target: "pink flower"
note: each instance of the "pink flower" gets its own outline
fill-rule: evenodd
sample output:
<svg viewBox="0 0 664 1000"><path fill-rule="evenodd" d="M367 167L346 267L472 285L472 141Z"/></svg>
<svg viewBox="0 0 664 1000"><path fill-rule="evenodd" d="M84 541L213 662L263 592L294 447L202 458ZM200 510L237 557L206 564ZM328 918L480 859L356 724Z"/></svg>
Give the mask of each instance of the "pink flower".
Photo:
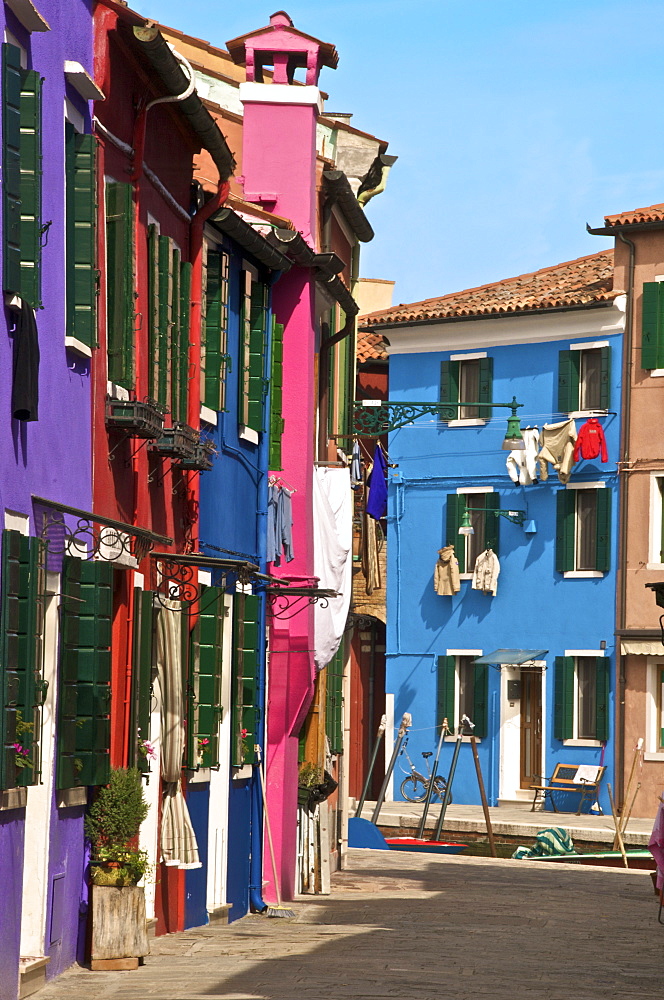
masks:
<svg viewBox="0 0 664 1000"><path fill-rule="evenodd" d="M241 737L243 738L247 737L248 733L248 730L245 728L244 727L241 731Z"/></svg>
<svg viewBox="0 0 664 1000"><path fill-rule="evenodd" d="M145 740L146 741L142 741L142 748L146 756L153 759L156 759L157 755L155 746L149 741Z"/></svg>

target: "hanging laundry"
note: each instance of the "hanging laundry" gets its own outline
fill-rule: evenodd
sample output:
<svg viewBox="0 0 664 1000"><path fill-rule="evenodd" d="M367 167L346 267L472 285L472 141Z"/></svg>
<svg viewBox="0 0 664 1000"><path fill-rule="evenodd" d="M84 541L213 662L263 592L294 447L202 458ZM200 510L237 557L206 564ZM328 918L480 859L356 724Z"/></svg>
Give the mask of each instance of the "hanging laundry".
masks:
<svg viewBox="0 0 664 1000"><path fill-rule="evenodd" d="M537 479L537 455L540 437L538 428L528 427L521 431L524 443L524 450L514 450L509 453L506 460L506 464L509 476L513 482L523 485L532 485Z"/></svg>
<svg viewBox="0 0 664 1000"><path fill-rule="evenodd" d="M362 484L361 458L359 441L355 439L352 450L351 459L350 470L351 488L356 491Z"/></svg>
<svg viewBox="0 0 664 1000"><path fill-rule="evenodd" d="M15 419L26 422L38 420L39 383L39 373L40 353L37 328L34 310L29 303L21 299L20 310L12 310L16 318L16 325L13 334L13 362L11 408L12 415Z"/></svg>
<svg viewBox="0 0 664 1000"><path fill-rule="evenodd" d="M498 558L495 553L491 548L487 548L477 556L473 573L473 577L471 585L472 589L479 590L486 594L490 594L495 597L497 593L497 583L500 572L500 566Z"/></svg>
<svg viewBox="0 0 664 1000"><path fill-rule="evenodd" d="M293 538L292 493L282 486L279 493L279 497L277 521L278 530L277 543L279 547L283 546L284 555L287 563L294 559L293 542Z"/></svg>
<svg viewBox="0 0 664 1000"><path fill-rule="evenodd" d="M602 426L596 418L591 418L580 428L574 451L574 461L581 459L597 459L601 454L601 460L604 464L608 459L608 454L605 436Z"/></svg>
<svg viewBox="0 0 664 1000"><path fill-rule="evenodd" d="M267 531L266 558L268 562L275 562L280 553L280 547L277 542L277 507L278 503L279 487L275 485L271 485L268 490L267 523Z"/></svg>
<svg viewBox="0 0 664 1000"><path fill-rule="evenodd" d="M362 538L361 561L362 572L365 579L365 589L368 596L372 595L375 589L381 589L382 583L378 553L378 543L377 532L381 530L375 519L369 516L365 510L362 516ZM365 472L365 479L369 474Z"/></svg>
<svg viewBox="0 0 664 1000"><path fill-rule="evenodd" d="M560 482L565 484L569 481L572 467L574 463L574 447L577 437L576 427L573 418L554 424L545 424L542 429L540 437L541 449L538 455L539 477L542 481L547 480L549 473L547 463L551 463L557 472Z"/></svg>
<svg viewBox="0 0 664 1000"><path fill-rule="evenodd" d="M383 450L378 443L375 448L373 459L373 467L368 481L369 493L366 503L366 513L377 520L385 517L387 510L387 485L386 478L387 464Z"/></svg>
<svg viewBox="0 0 664 1000"><path fill-rule="evenodd" d="M434 572L434 586L436 593L442 596L451 596L459 592L460 586L459 568L453 545L447 545L438 551L438 558Z"/></svg>

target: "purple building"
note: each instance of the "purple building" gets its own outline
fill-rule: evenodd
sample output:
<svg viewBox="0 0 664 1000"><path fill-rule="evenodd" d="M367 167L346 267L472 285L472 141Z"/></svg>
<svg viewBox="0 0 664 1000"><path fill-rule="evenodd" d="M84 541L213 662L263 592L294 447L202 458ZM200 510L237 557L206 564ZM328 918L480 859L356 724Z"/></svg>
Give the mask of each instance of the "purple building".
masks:
<svg viewBox="0 0 664 1000"><path fill-rule="evenodd" d="M92 492L90 394L90 369L96 301L94 247L94 148L91 136L90 100L101 96L92 81L92 0L8 0L0 5L2 24L2 112L3 144L0 259L5 304L0 343L0 511L2 519L2 584L0 618L0 886L0 1000L14 1000L70 966L78 955L80 922L85 911L83 818L88 788L57 789L55 743L59 684L57 671L60 568L52 553L45 559L41 537L46 523L73 517L67 507L90 512Z"/></svg>

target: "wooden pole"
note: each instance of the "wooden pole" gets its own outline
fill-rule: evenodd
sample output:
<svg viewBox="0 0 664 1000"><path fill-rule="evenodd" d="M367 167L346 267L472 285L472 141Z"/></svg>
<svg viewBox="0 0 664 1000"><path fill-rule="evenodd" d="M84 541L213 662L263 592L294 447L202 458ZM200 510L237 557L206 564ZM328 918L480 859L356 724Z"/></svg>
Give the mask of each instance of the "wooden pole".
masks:
<svg viewBox="0 0 664 1000"><path fill-rule="evenodd" d="M628 860L626 854L623 840L612 791L611 785L609 783L607 786L614 824L619 848L621 852L625 868L629 868Z"/></svg>
<svg viewBox="0 0 664 1000"><path fill-rule="evenodd" d="M624 802L625 807L628 806L630 793L636 770L637 764L640 758L643 744L643 738L639 738L633 752L633 759L625 795ZM624 810L621 819L621 832L625 832L626 822L622 821L626 815ZM617 836L613 843L613 851L618 848Z"/></svg>
<svg viewBox="0 0 664 1000"><path fill-rule="evenodd" d="M403 740L412 724L412 718L410 713L404 713L400 725L392 754L372 817L371 822L376 826L379 816L396 762Z"/></svg>
<svg viewBox="0 0 664 1000"><path fill-rule="evenodd" d="M476 770L478 783L486 825L488 838L490 847L491 857L496 858L497 855L492 826L489 810L477 748L475 735L471 735L470 739Z"/></svg>
<svg viewBox="0 0 664 1000"><path fill-rule="evenodd" d="M378 730L368 771L359 802L356 809L355 817L361 817L361 813L367 796L371 781L375 764L382 739L384 735L386 727L386 716L382 715Z"/></svg>

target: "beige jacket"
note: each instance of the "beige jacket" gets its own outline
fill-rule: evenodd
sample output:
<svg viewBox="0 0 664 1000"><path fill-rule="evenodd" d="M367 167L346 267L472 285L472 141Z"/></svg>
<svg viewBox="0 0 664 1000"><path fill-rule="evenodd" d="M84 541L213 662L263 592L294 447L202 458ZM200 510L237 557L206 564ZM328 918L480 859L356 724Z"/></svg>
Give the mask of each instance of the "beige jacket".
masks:
<svg viewBox="0 0 664 1000"><path fill-rule="evenodd" d="M495 597L497 593L498 579L500 571L500 566L498 558L492 549L488 548L477 556L473 573L472 589L480 590Z"/></svg>
<svg viewBox="0 0 664 1000"><path fill-rule="evenodd" d="M439 557L435 567L434 576L434 588L437 594L444 596L451 596L459 592L460 588L458 561L454 553L454 545L448 545L438 551Z"/></svg>
<svg viewBox="0 0 664 1000"><path fill-rule="evenodd" d="M558 477L561 483L566 484L569 480L574 461L574 447L577 437L576 427L573 418L554 424L545 424L542 429L540 438L541 448L538 456L539 474L540 480L545 481L548 477L548 468L547 463L551 463L558 473Z"/></svg>

